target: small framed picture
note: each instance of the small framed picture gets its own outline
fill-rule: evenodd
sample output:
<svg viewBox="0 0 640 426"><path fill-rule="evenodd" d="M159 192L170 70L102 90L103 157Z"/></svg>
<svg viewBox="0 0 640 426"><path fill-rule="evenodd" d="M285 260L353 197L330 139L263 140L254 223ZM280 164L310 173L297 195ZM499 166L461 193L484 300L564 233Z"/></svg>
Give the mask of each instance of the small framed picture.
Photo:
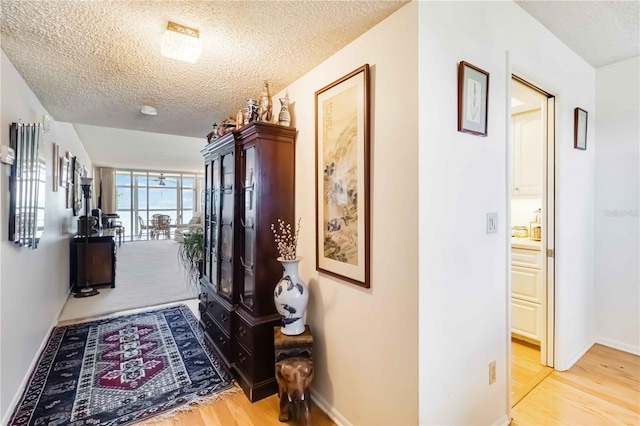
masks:
<svg viewBox="0 0 640 426"><path fill-rule="evenodd" d="M73 185L72 183L68 183L68 185L66 189L66 208L70 210L73 206L74 202L74 190Z"/></svg>
<svg viewBox="0 0 640 426"><path fill-rule="evenodd" d="M574 115L574 149L586 150L587 142L587 130L588 114L586 110L579 108L575 108Z"/></svg>
<svg viewBox="0 0 640 426"><path fill-rule="evenodd" d="M487 136L488 99L489 81L489 73L464 61L460 61L458 68L458 131L469 133L480 136Z"/></svg>
<svg viewBox="0 0 640 426"><path fill-rule="evenodd" d="M59 166L60 170L59 175L59 186L63 188L68 188L69 182L69 167L70 169L69 160L64 156L59 156Z"/></svg>
<svg viewBox="0 0 640 426"><path fill-rule="evenodd" d="M59 155L59 144L52 142L52 188L53 192L57 192L59 185L60 164Z"/></svg>

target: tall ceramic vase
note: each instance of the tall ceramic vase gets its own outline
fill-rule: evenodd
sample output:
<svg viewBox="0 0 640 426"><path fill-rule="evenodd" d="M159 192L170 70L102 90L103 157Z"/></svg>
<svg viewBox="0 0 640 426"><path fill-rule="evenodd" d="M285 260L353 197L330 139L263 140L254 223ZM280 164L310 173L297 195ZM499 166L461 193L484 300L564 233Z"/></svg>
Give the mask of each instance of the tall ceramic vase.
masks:
<svg viewBox="0 0 640 426"><path fill-rule="evenodd" d="M280 281L276 284L274 292L274 300L277 311L280 313L282 320L282 327L281 332L286 335L297 335L302 334L305 330L304 317L309 299L308 286L300 278L298 272L298 266L302 258L297 258L294 260L285 260L282 258L277 259L282 263L284 270L283 276Z"/></svg>
<svg viewBox="0 0 640 426"><path fill-rule="evenodd" d="M284 98L280 98L279 100L281 104L281 110L278 117L278 124L282 126L289 126L291 122L291 117L290 113L288 109L289 105L289 99L290 98L286 97Z"/></svg>

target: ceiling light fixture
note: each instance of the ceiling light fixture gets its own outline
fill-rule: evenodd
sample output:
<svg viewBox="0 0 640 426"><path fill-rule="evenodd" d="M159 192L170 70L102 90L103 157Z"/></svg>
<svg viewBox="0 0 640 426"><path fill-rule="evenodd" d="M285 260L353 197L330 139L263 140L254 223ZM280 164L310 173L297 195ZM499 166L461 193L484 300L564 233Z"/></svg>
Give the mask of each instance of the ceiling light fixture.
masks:
<svg viewBox="0 0 640 426"><path fill-rule="evenodd" d="M144 115L156 116L158 112L157 113L157 109L151 106L144 105L141 109L141 113L146 114Z"/></svg>
<svg viewBox="0 0 640 426"><path fill-rule="evenodd" d="M202 42L199 37L199 30L188 27L169 21L162 39L161 50L162 55L175 59L187 62L196 63L202 51Z"/></svg>

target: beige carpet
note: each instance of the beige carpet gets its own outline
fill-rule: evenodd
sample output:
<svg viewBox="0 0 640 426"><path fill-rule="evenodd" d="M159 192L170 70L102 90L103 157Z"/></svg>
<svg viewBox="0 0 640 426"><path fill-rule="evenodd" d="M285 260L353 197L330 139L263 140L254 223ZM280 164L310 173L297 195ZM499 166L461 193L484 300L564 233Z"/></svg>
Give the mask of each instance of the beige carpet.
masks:
<svg viewBox="0 0 640 426"><path fill-rule="evenodd" d="M183 270L179 265L177 257L177 251L180 244L172 240L153 240L128 242L119 247L117 254L115 288L99 287L100 294L96 296L76 299L70 296L66 303L59 319L61 321L107 314L124 310L151 306L171 302L197 298L199 289L188 286Z"/></svg>

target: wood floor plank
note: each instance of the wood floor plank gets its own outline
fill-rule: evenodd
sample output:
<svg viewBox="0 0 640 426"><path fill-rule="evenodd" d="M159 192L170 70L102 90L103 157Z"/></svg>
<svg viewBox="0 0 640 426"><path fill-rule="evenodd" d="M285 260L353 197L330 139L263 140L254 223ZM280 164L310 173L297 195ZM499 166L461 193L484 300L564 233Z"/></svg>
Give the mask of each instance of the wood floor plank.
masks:
<svg viewBox="0 0 640 426"><path fill-rule="evenodd" d="M512 407L519 403L522 399L545 379L549 375L555 370L549 367L543 367L538 373L531 377L529 381L520 385L516 390L512 391L512 397L511 401Z"/></svg>
<svg viewBox="0 0 640 426"><path fill-rule="evenodd" d="M279 411L279 400L276 394L252 404L242 392L223 395L219 400L211 403L195 405L188 411L179 412L169 418L150 419L143 424L147 426L213 426L217 425L234 426L241 426L262 425L266 426L287 425L296 425L300 422L280 423L278 419ZM312 425L317 426L335 426L334 422L314 404L312 404Z"/></svg>
<svg viewBox="0 0 640 426"><path fill-rule="evenodd" d="M512 425L522 426L531 425L640 425L640 357L595 344L571 369L565 372L554 371L516 405L512 411Z"/></svg>
<svg viewBox="0 0 640 426"><path fill-rule="evenodd" d="M540 347L518 339L512 338L512 343L511 350L512 354L511 367L511 403L513 407L554 370L545 366L540 363Z"/></svg>

